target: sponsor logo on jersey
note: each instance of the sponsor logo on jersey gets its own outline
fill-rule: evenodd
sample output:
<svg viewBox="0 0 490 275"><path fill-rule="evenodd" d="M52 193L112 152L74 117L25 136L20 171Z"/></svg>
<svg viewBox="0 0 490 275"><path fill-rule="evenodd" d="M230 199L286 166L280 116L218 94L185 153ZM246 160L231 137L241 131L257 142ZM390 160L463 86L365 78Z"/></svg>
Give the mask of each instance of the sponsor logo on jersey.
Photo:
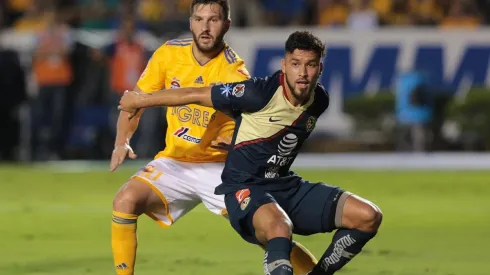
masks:
<svg viewBox="0 0 490 275"><path fill-rule="evenodd" d="M295 134L291 133L290 133L283 137L283 139L279 142L278 149L279 155L284 156L286 156L292 153L293 149L294 150L298 143L298 138Z"/></svg>
<svg viewBox="0 0 490 275"><path fill-rule="evenodd" d="M279 171L280 167L276 166L271 167L267 168L265 174L265 178L275 178L279 177Z"/></svg>
<svg viewBox="0 0 490 275"><path fill-rule="evenodd" d="M190 128L186 127L182 127L175 131L173 135L186 141L191 143L198 144L200 143L201 139L187 134L189 132Z"/></svg>
<svg viewBox="0 0 490 275"><path fill-rule="evenodd" d="M278 155L275 155L271 156L267 162L268 164L272 164L278 166L285 166L289 165L293 161L295 157L293 156L288 156L293 152L296 147L298 143L298 138L295 134L291 133L290 133L286 135L285 135L279 143L278 146L277 151L278 149Z"/></svg>
<svg viewBox="0 0 490 275"><path fill-rule="evenodd" d="M241 203L245 198L249 197L251 192L250 193L250 189L240 189L242 190L238 190L235 195L238 202L239 203Z"/></svg>
<svg viewBox="0 0 490 275"><path fill-rule="evenodd" d="M235 194L237 200L240 205L241 210L245 210L248 206L250 201L251 201L250 194L251 194L250 189L240 189L242 190L238 190Z"/></svg>
<svg viewBox="0 0 490 275"><path fill-rule="evenodd" d="M194 83L197 84L204 84L204 82L202 76L199 76L195 81Z"/></svg>

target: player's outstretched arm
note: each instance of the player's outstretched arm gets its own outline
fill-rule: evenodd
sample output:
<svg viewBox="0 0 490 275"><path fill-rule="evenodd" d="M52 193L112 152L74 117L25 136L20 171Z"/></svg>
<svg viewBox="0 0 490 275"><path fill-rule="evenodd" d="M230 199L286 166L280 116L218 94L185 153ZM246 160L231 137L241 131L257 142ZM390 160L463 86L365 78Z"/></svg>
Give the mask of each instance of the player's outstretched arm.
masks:
<svg viewBox="0 0 490 275"><path fill-rule="evenodd" d="M130 113L134 113L136 109L160 106L178 106L190 104L196 104L208 107L213 107L211 96L211 87L203 87L199 88L187 88L167 89L152 93L142 93L135 91L126 91L120 101L119 109Z"/></svg>
<svg viewBox="0 0 490 275"><path fill-rule="evenodd" d="M178 106L190 104L196 104L207 107L212 107L217 110L234 116L244 112L254 112L263 108L276 90L264 86L264 80L251 79L245 81L198 88L187 88L167 89L149 94L127 91L122 97L118 108L133 115L136 113L139 108L143 108L159 106Z"/></svg>

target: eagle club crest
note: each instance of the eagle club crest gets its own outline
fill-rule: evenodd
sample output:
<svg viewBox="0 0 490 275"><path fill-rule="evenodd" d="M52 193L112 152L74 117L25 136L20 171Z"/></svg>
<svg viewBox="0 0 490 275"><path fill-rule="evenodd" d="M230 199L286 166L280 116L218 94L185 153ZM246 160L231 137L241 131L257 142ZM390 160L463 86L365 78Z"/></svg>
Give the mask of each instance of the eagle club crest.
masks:
<svg viewBox="0 0 490 275"><path fill-rule="evenodd" d="M312 116L311 115L308 119L307 123L306 124L306 129L309 133L310 132L314 129L317 119L316 117Z"/></svg>
<svg viewBox="0 0 490 275"><path fill-rule="evenodd" d="M245 91L245 85L243 84L238 84L233 88L232 95L238 98L243 96Z"/></svg>

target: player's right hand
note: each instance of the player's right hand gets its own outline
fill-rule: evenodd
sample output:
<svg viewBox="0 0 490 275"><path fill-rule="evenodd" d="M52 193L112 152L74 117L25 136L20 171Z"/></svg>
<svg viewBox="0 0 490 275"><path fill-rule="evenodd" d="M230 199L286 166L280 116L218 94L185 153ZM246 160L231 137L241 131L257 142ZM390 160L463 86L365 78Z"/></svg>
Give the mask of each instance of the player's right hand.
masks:
<svg viewBox="0 0 490 275"><path fill-rule="evenodd" d="M141 93L139 93L135 91L125 91L120 100L119 103L118 109L124 111L131 113L132 113L137 109L139 108L138 103L140 96L141 98Z"/></svg>
<svg viewBox="0 0 490 275"><path fill-rule="evenodd" d="M141 97L142 93L141 93L134 91L125 91L119 102L118 109L119 110L127 112L130 114L128 118L130 120L138 114L141 109L137 106L139 98Z"/></svg>
<svg viewBox="0 0 490 275"><path fill-rule="evenodd" d="M132 159L136 159L137 157L133 150L130 146L129 144L125 144L122 146L116 146L113 151L112 154L110 166L110 171L112 172L116 170L118 166L122 164L127 156Z"/></svg>

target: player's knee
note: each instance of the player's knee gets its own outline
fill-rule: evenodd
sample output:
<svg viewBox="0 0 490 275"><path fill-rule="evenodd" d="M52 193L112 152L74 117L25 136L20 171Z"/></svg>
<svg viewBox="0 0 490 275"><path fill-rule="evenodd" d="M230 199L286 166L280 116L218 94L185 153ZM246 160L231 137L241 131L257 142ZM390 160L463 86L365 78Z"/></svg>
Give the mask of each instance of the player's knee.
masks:
<svg viewBox="0 0 490 275"><path fill-rule="evenodd" d="M356 221L355 222L356 226L355 227L360 230L365 231L372 232L376 232L381 224L382 218L383 220L383 215L381 211L377 206L372 203L362 203L357 209Z"/></svg>
<svg viewBox="0 0 490 275"><path fill-rule="evenodd" d="M376 232L380 226L382 219L382 213L380 209L376 205L371 202L357 196L352 195L347 198L344 206L343 206L341 227L353 229L358 229L363 231L372 232Z"/></svg>
<svg viewBox="0 0 490 275"><path fill-rule="evenodd" d="M124 190L120 190L116 195L113 200L113 210L120 212L127 213L134 213L136 208L137 203L137 199L132 196L132 193Z"/></svg>
<svg viewBox="0 0 490 275"><path fill-rule="evenodd" d="M283 237L290 238L292 235L293 228L292 223L288 218L281 218L270 223L270 225L267 231L266 230L265 238L268 240L279 237Z"/></svg>
<svg viewBox="0 0 490 275"><path fill-rule="evenodd" d="M134 181L129 181L121 187L116 195L113 200L113 210L118 212L135 214L139 215L143 213L145 210L146 201L148 197L148 190L146 190L147 186L143 186L139 184Z"/></svg>
<svg viewBox="0 0 490 275"><path fill-rule="evenodd" d="M278 205L274 203L270 203L262 206L256 211L253 217L253 224L255 232L257 238L262 244L266 244L270 240L274 238L280 237L284 237L289 238L292 236L293 226L292 222L284 211Z"/></svg>
<svg viewBox="0 0 490 275"><path fill-rule="evenodd" d="M376 205L372 204L365 204L364 206L359 209L359 229L365 231L373 232L377 231L381 224L382 220L382 216L383 216L381 211Z"/></svg>

